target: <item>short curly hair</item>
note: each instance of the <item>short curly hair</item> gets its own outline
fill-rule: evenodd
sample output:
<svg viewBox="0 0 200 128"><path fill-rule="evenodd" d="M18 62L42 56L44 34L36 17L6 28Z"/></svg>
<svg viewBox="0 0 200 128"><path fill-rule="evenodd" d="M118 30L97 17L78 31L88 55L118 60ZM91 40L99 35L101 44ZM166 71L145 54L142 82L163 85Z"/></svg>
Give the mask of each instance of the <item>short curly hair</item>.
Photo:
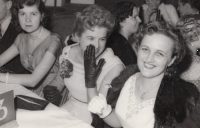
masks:
<svg viewBox="0 0 200 128"><path fill-rule="evenodd" d="M102 7L103 6L97 5L91 5L83 10L82 12L78 12L76 15L76 19L74 23L73 30L73 34L76 34L79 38L85 30L88 29L92 31L93 31L93 28L97 26L100 27L105 27L108 31L107 36L112 32L115 22L114 18L110 11L107 10Z"/></svg>
<svg viewBox="0 0 200 128"><path fill-rule="evenodd" d="M41 0L12 0L13 2L12 9L11 7L12 17L12 21L16 27L19 31L22 31L22 29L19 23L18 14L19 10L25 7L24 6L24 5L29 6L37 5L39 11L43 16L43 18L41 22L42 25L45 25L46 21L46 12L44 2Z"/></svg>
<svg viewBox="0 0 200 128"><path fill-rule="evenodd" d="M122 28L121 27L120 23L124 21L126 21L124 20L130 16L132 16L134 7L136 7L136 4L134 2L128 1L120 1L122 2L118 2L115 6L112 12L113 12L113 14L115 18L116 23L115 26L115 31L119 32L118 31Z"/></svg>
<svg viewBox="0 0 200 128"><path fill-rule="evenodd" d="M176 26L180 31L187 43L190 44L191 42L199 40L200 30L200 15L198 14L191 14L189 15L185 15L181 17L178 21Z"/></svg>
<svg viewBox="0 0 200 128"><path fill-rule="evenodd" d="M140 31L139 31L138 44L140 47L141 42L145 35L152 35L156 33L157 34L165 35L166 36L170 38L174 42L174 46L172 55L172 59L175 55L176 57L176 59L173 64L177 65L180 61L181 62L184 57L186 52L186 47L184 42L183 44L183 38L175 28L170 25L165 22L161 22L155 21L154 22L150 22L141 27Z"/></svg>

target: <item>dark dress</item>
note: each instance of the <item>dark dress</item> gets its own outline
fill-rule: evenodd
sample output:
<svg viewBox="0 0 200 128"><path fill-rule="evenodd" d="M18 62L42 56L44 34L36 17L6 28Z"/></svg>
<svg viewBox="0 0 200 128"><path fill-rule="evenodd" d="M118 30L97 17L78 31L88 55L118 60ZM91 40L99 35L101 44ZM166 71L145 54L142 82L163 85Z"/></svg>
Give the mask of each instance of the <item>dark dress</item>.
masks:
<svg viewBox="0 0 200 128"><path fill-rule="evenodd" d="M137 63L137 58L135 53L133 49L128 41L125 37L120 34L116 32L113 33L109 36L107 40L106 47L110 47L113 51L115 55L119 57L124 64L126 66Z"/></svg>
<svg viewBox="0 0 200 128"><path fill-rule="evenodd" d="M19 30L18 32L12 23L10 23L7 29L0 42L0 54L1 54L5 51L13 44L15 39L19 33ZM20 59L19 55L17 56L3 66L5 68L8 70L9 70L17 74L20 74L25 73L25 74L29 73L22 65L20 61Z"/></svg>

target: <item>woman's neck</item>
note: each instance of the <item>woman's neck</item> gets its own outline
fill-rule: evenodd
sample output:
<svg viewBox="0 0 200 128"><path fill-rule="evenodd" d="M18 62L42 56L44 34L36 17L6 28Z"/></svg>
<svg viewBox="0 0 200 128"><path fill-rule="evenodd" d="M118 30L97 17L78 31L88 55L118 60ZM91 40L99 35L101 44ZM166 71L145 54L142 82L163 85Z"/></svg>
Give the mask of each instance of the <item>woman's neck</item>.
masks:
<svg viewBox="0 0 200 128"><path fill-rule="evenodd" d="M159 87L164 76L164 73L163 73L158 76L151 78L149 78L145 77L141 74L139 78L140 79L141 87L141 88L145 90L150 90L148 89L153 88L157 86L158 87Z"/></svg>
<svg viewBox="0 0 200 128"><path fill-rule="evenodd" d="M37 38L42 34L43 28L42 26L39 26L38 29L30 33L29 34L30 37L34 39L35 38Z"/></svg>
<svg viewBox="0 0 200 128"><path fill-rule="evenodd" d="M128 38L131 34L130 33L126 31L122 28L122 29L119 30L119 33L122 35L128 40Z"/></svg>

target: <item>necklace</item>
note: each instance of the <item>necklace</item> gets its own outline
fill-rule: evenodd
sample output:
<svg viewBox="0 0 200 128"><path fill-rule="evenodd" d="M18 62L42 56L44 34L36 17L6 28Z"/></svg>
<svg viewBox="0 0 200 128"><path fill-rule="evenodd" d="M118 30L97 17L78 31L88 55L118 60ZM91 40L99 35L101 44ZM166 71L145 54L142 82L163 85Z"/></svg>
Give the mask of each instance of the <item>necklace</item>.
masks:
<svg viewBox="0 0 200 128"><path fill-rule="evenodd" d="M36 37L31 37L29 33L29 41L33 41L30 43L34 43L34 41L38 39L42 34L43 30L43 26L38 36Z"/></svg>
<svg viewBox="0 0 200 128"><path fill-rule="evenodd" d="M142 101L144 99L146 94L157 87L157 86L154 87L142 93L142 94L140 97Z"/></svg>

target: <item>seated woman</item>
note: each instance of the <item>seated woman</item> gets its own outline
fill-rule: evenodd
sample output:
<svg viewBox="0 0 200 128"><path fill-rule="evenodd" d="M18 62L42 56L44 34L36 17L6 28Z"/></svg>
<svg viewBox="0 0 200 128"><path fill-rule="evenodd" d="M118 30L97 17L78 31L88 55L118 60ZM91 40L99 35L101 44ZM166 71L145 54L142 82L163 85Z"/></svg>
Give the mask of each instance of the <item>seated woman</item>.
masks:
<svg viewBox="0 0 200 128"><path fill-rule="evenodd" d="M124 65L118 57L114 55L113 51L109 48L105 48L107 38L112 30L115 23L114 18L111 13L100 6L95 5L91 5L83 10L82 12L78 12L76 19L74 23L73 32L77 39L78 43L73 44L65 47L63 50L62 54L59 59L60 67L60 74L63 79L61 80L57 79L57 81L64 81L65 84L70 93L68 102L60 107L67 110L74 116L90 124L92 120L92 116L90 112L89 112L87 108L87 104L92 97L96 96L99 92L106 96L111 82L115 77L119 75L122 70L124 69ZM62 88L58 89L62 91Z"/></svg>
<svg viewBox="0 0 200 128"><path fill-rule="evenodd" d="M109 125L113 127L136 128L150 128L157 127L155 128L166 127L179 127L184 120L192 111L194 106L191 106L198 100L199 94L198 89L192 84L184 81L179 78L175 71L175 67L182 59L185 53L184 46L181 42L182 41L177 34L168 24L156 22L147 24L142 30L140 37L141 41L139 45L137 63L139 69L139 73L135 65L127 67L121 74L112 81L111 85L114 86L108 91L107 100L101 93L99 96L95 96L89 103L88 108L91 112L97 114L101 118ZM116 108L112 112L112 107L107 104L111 104Z"/></svg>
<svg viewBox="0 0 200 128"><path fill-rule="evenodd" d="M159 19L161 20L162 19L171 25L175 27L176 26L176 22L177 22L179 18L176 10L174 6L169 4L165 4L161 1L163 0L146 0L146 4L144 4L142 5L142 9L141 11L142 17L141 17L144 24L149 22L151 21L155 21ZM157 13L160 12L160 14Z"/></svg>
<svg viewBox="0 0 200 128"><path fill-rule="evenodd" d="M37 95L43 96L43 92L42 89L47 85L51 83L56 77L59 70L58 58L60 54L62 49L59 37L55 34L51 33L50 31L43 27L43 25L45 18L45 8L44 3L40 0L14 0L13 3L13 18L16 24L24 31L20 33L15 40L13 45L3 53L0 56L0 67L2 66L19 54L22 64L27 70L31 72L31 74L8 74L0 73L0 81L11 84L18 84L22 85L26 87L30 87Z"/></svg>
<svg viewBox="0 0 200 128"><path fill-rule="evenodd" d="M138 11L135 4L133 2L129 1L122 1L117 3L114 12L115 20L116 22L114 31L109 37L106 44L106 47L111 47L115 55L119 57L125 65L126 66L133 64L135 64L137 61L135 45L134 41L132 44L127 39L133 34L137 32L139 27L139 23L141 22L140 18L138 16Z"/></svg>
<svg viewBox="0 0 200 128"><path fill-rule="evenodd" d="M192 14L188 15L185 15L181 17L177 23L177 27L180 31L184 38L186 42L187 50L186 56L182 62L178 66L181 73L181 78L185 80L186 81L191 82L196 85L199 90L200 90L200 56L196 55L197 53L197 49L199 49L200 47L200 15L196 14Z"/></svg>

